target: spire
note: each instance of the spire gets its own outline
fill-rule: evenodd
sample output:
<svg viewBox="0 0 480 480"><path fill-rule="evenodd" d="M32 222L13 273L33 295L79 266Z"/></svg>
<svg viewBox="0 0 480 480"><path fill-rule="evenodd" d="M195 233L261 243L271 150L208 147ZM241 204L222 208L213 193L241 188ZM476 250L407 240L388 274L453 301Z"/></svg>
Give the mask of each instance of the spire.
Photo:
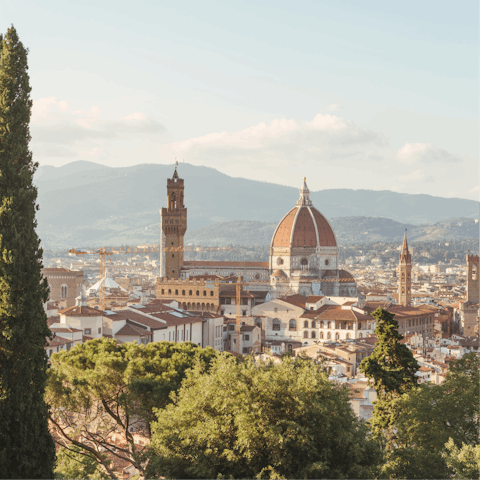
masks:
<svg viewBox="0 0 480 480"><path fill-rule="evenodd" d="M175 168L174 173L172 178L174 179L178 179L177 166L178 168L178 161L176 161L175 164Z"/></svg>
<svg viewBox="0 0 480 480"><path fill-rule="evenodd" d="M306 183L306 177L304 177L304 180L302 188L300 190L300 197L298 201L297 202L297 206L310 206L313 204L312 203L309 196L309 190Z"/></svg>
<svg viewBox="0 0 480 480"><path fill-rule="evenodd" d="M411 263L411 256L409 252L407 238L407 229L405 229L404 238L401 252L400 257L400 263Z"/></svg>

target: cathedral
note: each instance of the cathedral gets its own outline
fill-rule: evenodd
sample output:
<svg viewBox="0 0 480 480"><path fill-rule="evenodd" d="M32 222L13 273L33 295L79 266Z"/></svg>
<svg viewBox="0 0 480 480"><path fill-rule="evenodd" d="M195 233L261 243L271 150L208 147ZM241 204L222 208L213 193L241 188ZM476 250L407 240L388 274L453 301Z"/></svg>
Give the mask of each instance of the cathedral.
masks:
<svg viewBox="0 0 480 480"><path fill-rule="evenodd" d="M232 282L232 278L240 276L243 282L247 283L249 291L266 301L291 295L299 294L307 296L359 297L355 280L350 273L338 268L339 250L334 232L326 218L313 206L305 178L296 204L281 220L276 228L271 242L268 262L185 261L183 251L185 234L187 227L187 210L184 204L184 180L179 178L176 166L172 178L167 180L167 207L161 209L161 247L160 276L157 281L157 298L174 298L185 310L219 312L221 292Z"/></svg>

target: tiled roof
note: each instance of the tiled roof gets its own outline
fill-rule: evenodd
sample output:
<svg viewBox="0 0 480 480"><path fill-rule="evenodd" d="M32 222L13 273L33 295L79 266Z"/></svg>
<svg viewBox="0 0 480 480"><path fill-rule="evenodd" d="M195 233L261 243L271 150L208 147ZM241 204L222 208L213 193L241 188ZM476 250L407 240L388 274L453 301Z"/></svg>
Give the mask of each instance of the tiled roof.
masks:
<svg viewBox="0 0 480 480"><path fill-rule="evenodd" d="M213 261L185 261L184 266L188 268L225 268L229 267L236 268L234 267L240 268L253 267L260 268L258 267L268 268L269 265L268 262L237 262L229 261L231 262Z"/></svg>
<svg viewBox="0 0 480 480"><path fill-rule="evenodd" d="M130 324L126 324L114 335L117 336L143 336L152 335L152 333L146 330L139 327L134 326Z"/></svg>
<svg viewBox="0 0 480 480"><path fill-rule="evenodd" d="M70 333L78 332L82 332L84 330L73 328L59 328L54 327L49 329L53 332Z"/></svg>
<svg viewBox="0 0 480 480"><path fill-rule="evenodd" d="M99 310L86 306L78 307L80 306L73 306L63 310L59 310L58 313L63 315L70 316L100 316L105 315L103 311Z"/></svg>
<svg viewBox="0 0 480 480"><path fill-rule="evenodd" d="M304 296L299 294L294 294L296 295L284 296L286 297L281 297L280 300L302 308L305 308L305 306L307 302L307 297Z"/></svg>
<svg viewBox="0 0 480 480"><path fill-rule="evenodd" d="M386 308L387 311L394 314L398 317L404 318L407 317L422 315L429 314L433 314L432 310L421 307L412 306L408 307L403 306L399 305L393 305Z"/></svg>
<svg viewBox="0 0 480 480"><path fill-rule="evenodd" d="M312 296L312 295L308 297L307 302L308 303L316 303L320 300L326 296Z"/></svg>
<svg viewBox="0 0 480 480"><path fill-rule="evenodd" d="M242 331L240 332L247 332L252 331L256 328L258 328L258 327L251 325L242 325L240 330Z"/></svg>
<svg viewBox="0 0 480 480"><path fill-rule="evenodd" d="M315 247L319 244L321 246L336 246L336 240L332 229L323 215L313 207L302 206L300 207L296 206L286 214L279 224L275 232L272 242L272 247ZM317 230L318 232L318 242L317 241Z"/></svg>
<svg viewBox="0 0 480 480"><path fill-rule="evenodd" d="M189 316L182 318L177 317L168 313L155 315L160 319L167 323L161 325L158 329L163 329L171 326L203 322L207 321L201 317Z"/></svg>
<svg viewBox="0 0 480 480"><path fill-rule="evenodd" d="M51 341L47 336L47 346L50 347L62 346L64 345L71 344L72 340L59 336L55 336Z"/></svg>
<svg viewBox="0 0 480 480"><path fill-rule="evenodd" d="M124 309L115 311L115 314L109 315L106 317L114 321L131 320L142 325L145 325L153 330L161 328L165 325L163 322L154 319L141 314L140 311L132 311L128 309ZM161 315L159 314L155 314L151 316Z"/></svg>

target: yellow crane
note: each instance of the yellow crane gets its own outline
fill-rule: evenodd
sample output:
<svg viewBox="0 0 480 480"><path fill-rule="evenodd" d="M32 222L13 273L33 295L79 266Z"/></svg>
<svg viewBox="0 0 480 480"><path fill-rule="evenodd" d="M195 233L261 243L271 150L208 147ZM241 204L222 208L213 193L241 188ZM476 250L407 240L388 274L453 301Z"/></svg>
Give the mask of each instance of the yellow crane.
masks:
<svg viewBox="0 0 480 480"><path fill-rule="evenodd" d="M99 280L100 284L99 295L99 309L104 311L106 306L105 297L105 284L104 280L106 276L106 257L115 254L136 254L157 253L161 253L161 249L159 247L151 246L147 246L143 247L101 247L97 249L88 249L84 250L70 249L68 253L76 255L99 255ZM165 252L192 251L204 251L227 250L235 250L231 247L204 247L189 246L185 247L173 247L164 249Z"/></svg>

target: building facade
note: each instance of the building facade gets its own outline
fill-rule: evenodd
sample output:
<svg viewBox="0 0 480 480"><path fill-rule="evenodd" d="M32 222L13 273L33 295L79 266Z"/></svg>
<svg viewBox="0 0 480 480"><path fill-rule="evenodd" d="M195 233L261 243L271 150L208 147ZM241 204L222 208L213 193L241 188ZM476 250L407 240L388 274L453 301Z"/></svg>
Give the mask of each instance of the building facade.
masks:
<svg viewBox="0 0 480 480"><path fill-rule="evenodd" d="M58 301L63 302L64 307L67 308L75 305L75 299L79 296L82 291L84 272L82 271L74 271L63 268L42 268L42 274L47 280L50 289L50 293L48 301L53 302Z"/></svg>

